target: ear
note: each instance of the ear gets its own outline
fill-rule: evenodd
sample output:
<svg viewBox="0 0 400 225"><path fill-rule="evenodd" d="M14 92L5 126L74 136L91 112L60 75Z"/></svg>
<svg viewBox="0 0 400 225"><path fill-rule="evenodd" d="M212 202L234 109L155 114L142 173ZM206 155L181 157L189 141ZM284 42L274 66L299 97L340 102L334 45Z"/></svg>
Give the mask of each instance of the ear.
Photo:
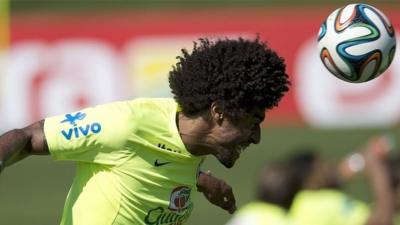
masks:
<svg viewBox="0 0 400 225"><path fill-rule="evenodd" d="M218 103L214 102L213 102L210 107L210 111L212 120L218 124L221 124L224 118L224 114L223 113L222 108Z"/></svg>

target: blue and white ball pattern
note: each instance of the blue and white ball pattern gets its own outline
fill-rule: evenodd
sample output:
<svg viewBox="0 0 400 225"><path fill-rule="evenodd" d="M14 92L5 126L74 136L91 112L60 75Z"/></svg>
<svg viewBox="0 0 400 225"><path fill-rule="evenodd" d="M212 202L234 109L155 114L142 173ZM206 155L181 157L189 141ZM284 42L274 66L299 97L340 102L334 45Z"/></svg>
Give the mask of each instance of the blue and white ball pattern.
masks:
<svg viewBox="0 0 400 225"><path fill-rule="evenodd" d="M388 18L379 10L367 4L350 4L336 10L328 16L321 26L318 36L318 45L320 57L323 63L328 70L337 77L342 80L353 83L360 83L372 80L382 74L389 66L393 60L396 47L396 41L394 28Z"/></svg>

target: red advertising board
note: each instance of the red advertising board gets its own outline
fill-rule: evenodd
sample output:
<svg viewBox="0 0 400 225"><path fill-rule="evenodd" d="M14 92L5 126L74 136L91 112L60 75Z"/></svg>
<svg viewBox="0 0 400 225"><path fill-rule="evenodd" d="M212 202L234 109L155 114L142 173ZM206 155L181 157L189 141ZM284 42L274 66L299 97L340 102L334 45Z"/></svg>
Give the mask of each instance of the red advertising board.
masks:
<svg viewBox="0 0 400 225"><path fill-rule="evenodd" d="M400 105L396 104L388 111L379 111L382 115L391 114L384 119L371 122L368 116L360 118L359 114L395 101L399 87L393 85L395 79L393 70L399 67L399 57L396 57L394 64L385 77L363 87L345 84L340 81L333 81L335 85L326 84L325 80L319 81L320 77L334 78L322 67L317 55L313 55L319 26L334 8L305 8L237 9L233 10L213 9L189 10L190 9L148 11L144 10L104 11L72 13L68 12L43 14L35 13L30 14L20 13L13 15L11 19L11 41L9 78L1 80L8 88L1 93L0 103L6 110L0 111L11 125L28 123L39 118L103 102L140 96L155 96L167 93L168 85L156 81L165 79L170 66L182 47L190 48L193 41L200 37L213 37L236 36L254 37L258 34L285 59L293 87L278 107L267 114L268 121L280 124L307 124L324 127L346 126L349 113L360 120L348 119L355 122L354 126L364 126L388 125L398 122L400 117ZM397 31L400 24L400 16L398 9L380 8L390 19ZM315 93L309 90L315 90L318 96L314 97ZM338 119L344 123L335 123ZM378 98L371 102L370 98ZM17 112L11 116L9 112ZM163 79L156 79L163 75Z"/></svg>

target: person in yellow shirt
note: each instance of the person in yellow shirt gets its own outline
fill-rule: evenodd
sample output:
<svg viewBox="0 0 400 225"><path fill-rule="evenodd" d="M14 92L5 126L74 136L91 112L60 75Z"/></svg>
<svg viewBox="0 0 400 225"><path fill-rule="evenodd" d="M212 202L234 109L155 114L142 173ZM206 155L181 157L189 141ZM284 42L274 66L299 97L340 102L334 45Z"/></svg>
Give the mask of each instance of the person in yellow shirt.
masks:
<svg viewBox="0 0 400 225"><path fill-rule="evenodd" d="M275 163L262 170L258 183L257 199L246 204L240 208L228 222L226 225L267 225L271 224L276 225L290 225L287 214L287 210L291 203L292 195L295 186L291 184L292 179L289 175L288 177L289 167L281 163Z"/></svg>
<svg viewBox="0 0 400 225"><path fill-rule="evenodd" d="M300 153L293 155L289 158L282 161L275 162L261 170L257 184L257 199L240 208L226 225L295 225L288 214L295 196L302 188L303 180L305 174L308 174L311 169L314 158L314 155L301 151L304 149L297 149Z"/></svg>
<svg viewBox="0 0 400 225"><path fill-rule="evenodd" d="M290 215L293 221L298 225L388 225L392 224L394 215L393 204L394 198L390 186L390 178L385 167L384 157L381 153L386 151L389 145L381 142L386 142L384 138L372 138L362 150L353 155L353 158L347 158L340 163L338 169L319 155L315 153L311 164L311 168L309 172L303 175L304 179L302 190L296 196L290 210ZM373 203L371 206L350 196L340 189L343 183L357 172L364 170L370 185L373 196Z"/></svg>
<svg viewBox="0 0 400 225"><path fill-rule="evenodd" d="M77 171L65 203L61 225L114 225L119 224L130 225L181 225L187 220L193 208L192 197L193 190L199 190L212 203L232 213L236 208L232 188L219 178L198 171L206 155L213 155L227 168L231 168L245 148L260 141L260 125L265 117L265 110L277 106L282 97L288 90L290 84L283 59L258 38L252 40L240 38L236 39L220 39L213 41L204 38L195 43L192 51L184 50L169 75L169 84L174 97L154 99L143 98L106 104L40 120L24 128L11 130L0 136L0 168L4 168L30 155L50 154L54 160L69 160L77 162Z"/></svg>

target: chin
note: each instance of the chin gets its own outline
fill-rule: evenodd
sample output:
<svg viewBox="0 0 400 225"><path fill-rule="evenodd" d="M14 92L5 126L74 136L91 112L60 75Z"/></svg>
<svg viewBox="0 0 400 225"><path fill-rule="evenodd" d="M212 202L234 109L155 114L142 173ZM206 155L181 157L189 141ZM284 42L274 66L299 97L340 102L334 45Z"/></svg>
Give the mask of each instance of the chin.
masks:
<svg viewBox="0 0 400 225"><path fill-rule="evenodd" d="M232 168L234 166L235 162L235 160L220 160L221 163L227 168Z"/></svg>
<svg viewBox="0 0 400 225"><path fill-rule="evenodd" d="M234 165L237 159L239 158L238 155L234 155L230 153L228 153L223 154L219 154L215 155L215 156L221 164L222 164L227 168L232 168Z"/></svg>
<svg viewBox="0 0 400 225"><path fill-rule="evenodd" d="M221 162L224 166L224 167L228 168L232 168L234 164L235 163L229 162Z"/></svg>
<svg viewBox="0 0 400 225"><path fill-rule="evenodd" d="M227 168L232 168L234 165L234 163L230 163L229 164L225 164L223 165Z"/></svg>

